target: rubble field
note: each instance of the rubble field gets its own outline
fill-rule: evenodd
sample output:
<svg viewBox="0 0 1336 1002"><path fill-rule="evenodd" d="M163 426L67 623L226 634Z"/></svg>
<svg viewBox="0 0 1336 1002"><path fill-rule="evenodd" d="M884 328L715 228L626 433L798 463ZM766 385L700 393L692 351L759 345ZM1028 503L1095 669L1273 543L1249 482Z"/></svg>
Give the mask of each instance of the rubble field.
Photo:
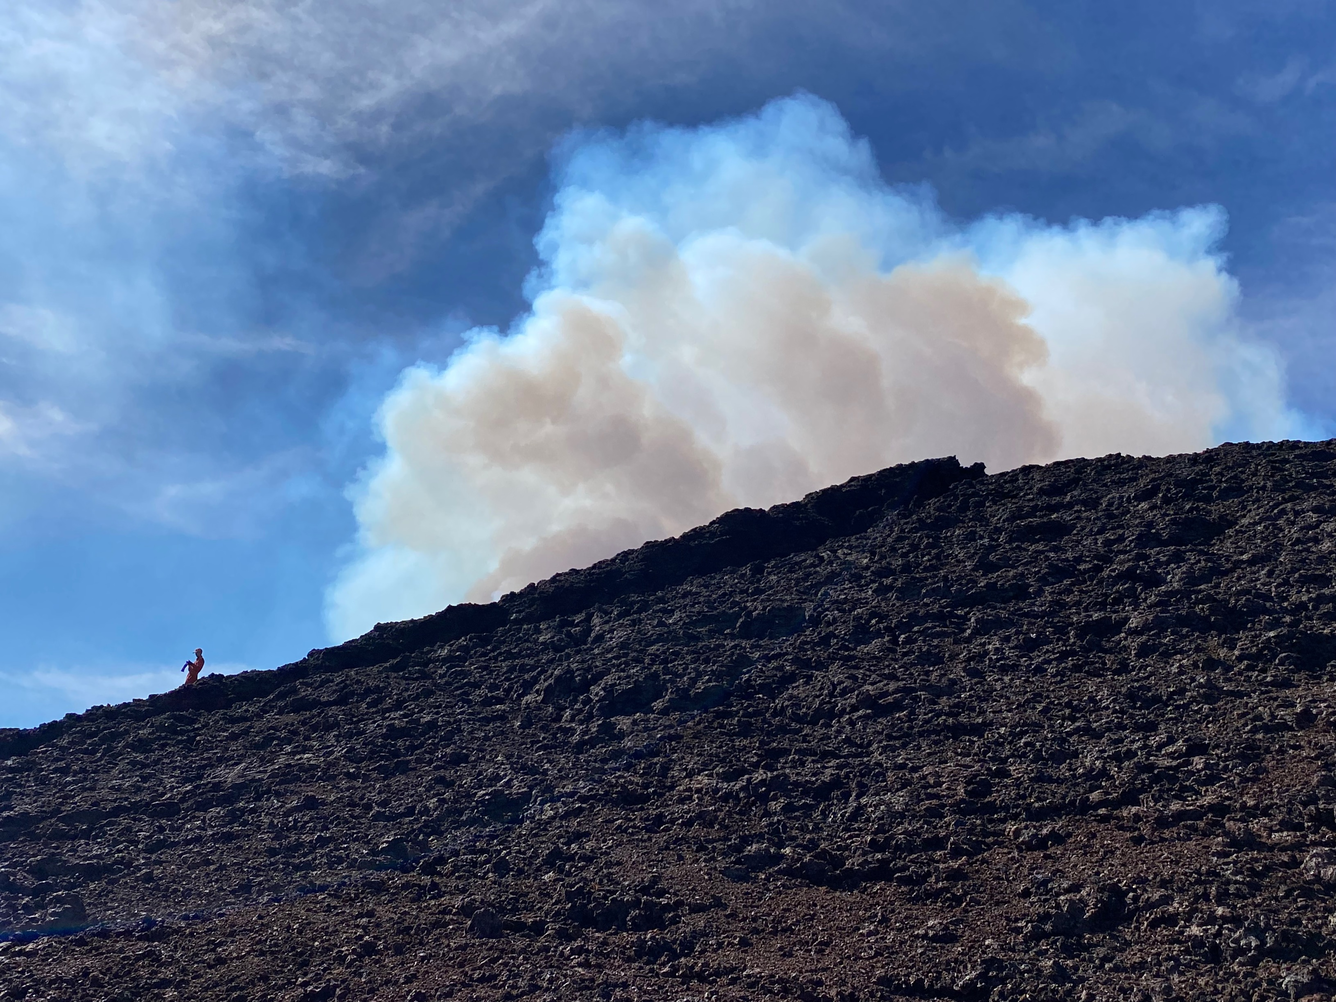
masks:
<svg viewBox="0 0 1336 1002"><path fill-rule="evenodd" d="M502 598L377 630L274 671L207 677L193 687L0 735L0 1000L240 1002L477 999L733 1000L1326 999L1336 985L1336 443L1227 445L1198 455L1070 461L990 475L948 459L898 466L765 512L748 510Z"/></svg>

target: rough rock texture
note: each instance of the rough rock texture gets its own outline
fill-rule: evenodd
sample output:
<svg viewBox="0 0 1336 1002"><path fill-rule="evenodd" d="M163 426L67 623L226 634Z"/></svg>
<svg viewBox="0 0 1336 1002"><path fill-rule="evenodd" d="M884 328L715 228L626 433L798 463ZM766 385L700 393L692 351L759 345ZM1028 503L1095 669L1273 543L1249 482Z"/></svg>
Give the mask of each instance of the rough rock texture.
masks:
<svg viewBox="0 0 1336 1002"><path fill-rule="evenodd" d="M764 513L732 513L704 528L483 605L387 627L274 672L207 678L199 686L0 737L0 999L400 1000L489 999L1301 999L1336 990L1336 583L1336 443L1226 446L1197 456L1065 462L988 477L947 460L896 468Z"/></svg>

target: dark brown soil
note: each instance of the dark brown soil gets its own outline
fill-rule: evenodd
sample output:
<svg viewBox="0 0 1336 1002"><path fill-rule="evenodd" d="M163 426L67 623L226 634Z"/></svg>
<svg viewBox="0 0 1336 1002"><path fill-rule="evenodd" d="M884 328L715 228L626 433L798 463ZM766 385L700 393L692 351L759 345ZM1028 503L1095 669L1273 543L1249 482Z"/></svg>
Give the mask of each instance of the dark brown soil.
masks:
<svg viewBox="0 0 1336 1002"><path fill-rule="evenodd" d="M1336 443L1227 446L1194 456L1066 462L988 477L947 460L895 468L767 513L734 513L675 542L656 544L486 605L392 626L275 671L206 679L196 687L0 736L0 981L0 999L106 1000L765 999L1302 999L1336 990Z"/></svg>

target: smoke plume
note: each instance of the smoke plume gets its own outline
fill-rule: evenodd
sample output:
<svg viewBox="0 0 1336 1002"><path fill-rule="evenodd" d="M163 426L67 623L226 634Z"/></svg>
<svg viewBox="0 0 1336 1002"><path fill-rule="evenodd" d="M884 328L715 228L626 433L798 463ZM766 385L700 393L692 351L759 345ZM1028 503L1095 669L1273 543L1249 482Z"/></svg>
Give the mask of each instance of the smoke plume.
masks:
<svg viewBox="0 0 1336 1002"><path fill-rule="evenodd" d="M889 464L949 453L996 471L1062 457L1195 450L1229 437L1277 437L1296 432L1276 355L1235 335L1236 286L1214 249L1224 232L1224 214L1213 207L1057 227L1012 214L954 226L925 190L892 188L834 108L807 95L770 103L755 116L691 130L640 125L625 133L576 136L561 153L555 206L537 240L543 266L529 279L532 310L507 333L475 329L442 370L423 363L407 370L379 413L387 453L355 489L360 549L329 592L330 632L344 638L383 620L420 615L459 600L485 600L543 577L697 525L735 505L766 506Z"/></svg>

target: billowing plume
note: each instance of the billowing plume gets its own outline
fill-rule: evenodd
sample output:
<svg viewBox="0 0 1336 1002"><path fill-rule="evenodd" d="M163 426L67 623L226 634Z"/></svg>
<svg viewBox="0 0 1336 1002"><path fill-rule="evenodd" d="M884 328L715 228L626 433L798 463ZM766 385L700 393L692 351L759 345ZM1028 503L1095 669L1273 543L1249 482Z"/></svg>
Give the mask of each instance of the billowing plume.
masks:
<svg viewBox="0 0 1336 1002"><path fill-rule="evenodd" d="M361 550L329 591L327 616L335 636L354 635L378 621L420 615L460 599L483 600L653 538L676 534L737 505L766 506L889 464L948 453L1000 470L1031 462L1111 452L1158 453L1207 447L1223 438L1293 435L1298 419L1285 407L1281 368L1271 351L1234 335L1235 284L1213 250L1224 230L1223 212L1208 208L1058 227L1015 216L990 217L963 228L951 224L924 190L891 188L833 106L800 95L770 104L755 116L692 130L640 125L626 134L577 136L562 155L555 206L537 242L543 265L530 279L532 309L508 335L477 329L442 370L422 364L408 370L380 410L386 454L356 490Z"/></svg>

